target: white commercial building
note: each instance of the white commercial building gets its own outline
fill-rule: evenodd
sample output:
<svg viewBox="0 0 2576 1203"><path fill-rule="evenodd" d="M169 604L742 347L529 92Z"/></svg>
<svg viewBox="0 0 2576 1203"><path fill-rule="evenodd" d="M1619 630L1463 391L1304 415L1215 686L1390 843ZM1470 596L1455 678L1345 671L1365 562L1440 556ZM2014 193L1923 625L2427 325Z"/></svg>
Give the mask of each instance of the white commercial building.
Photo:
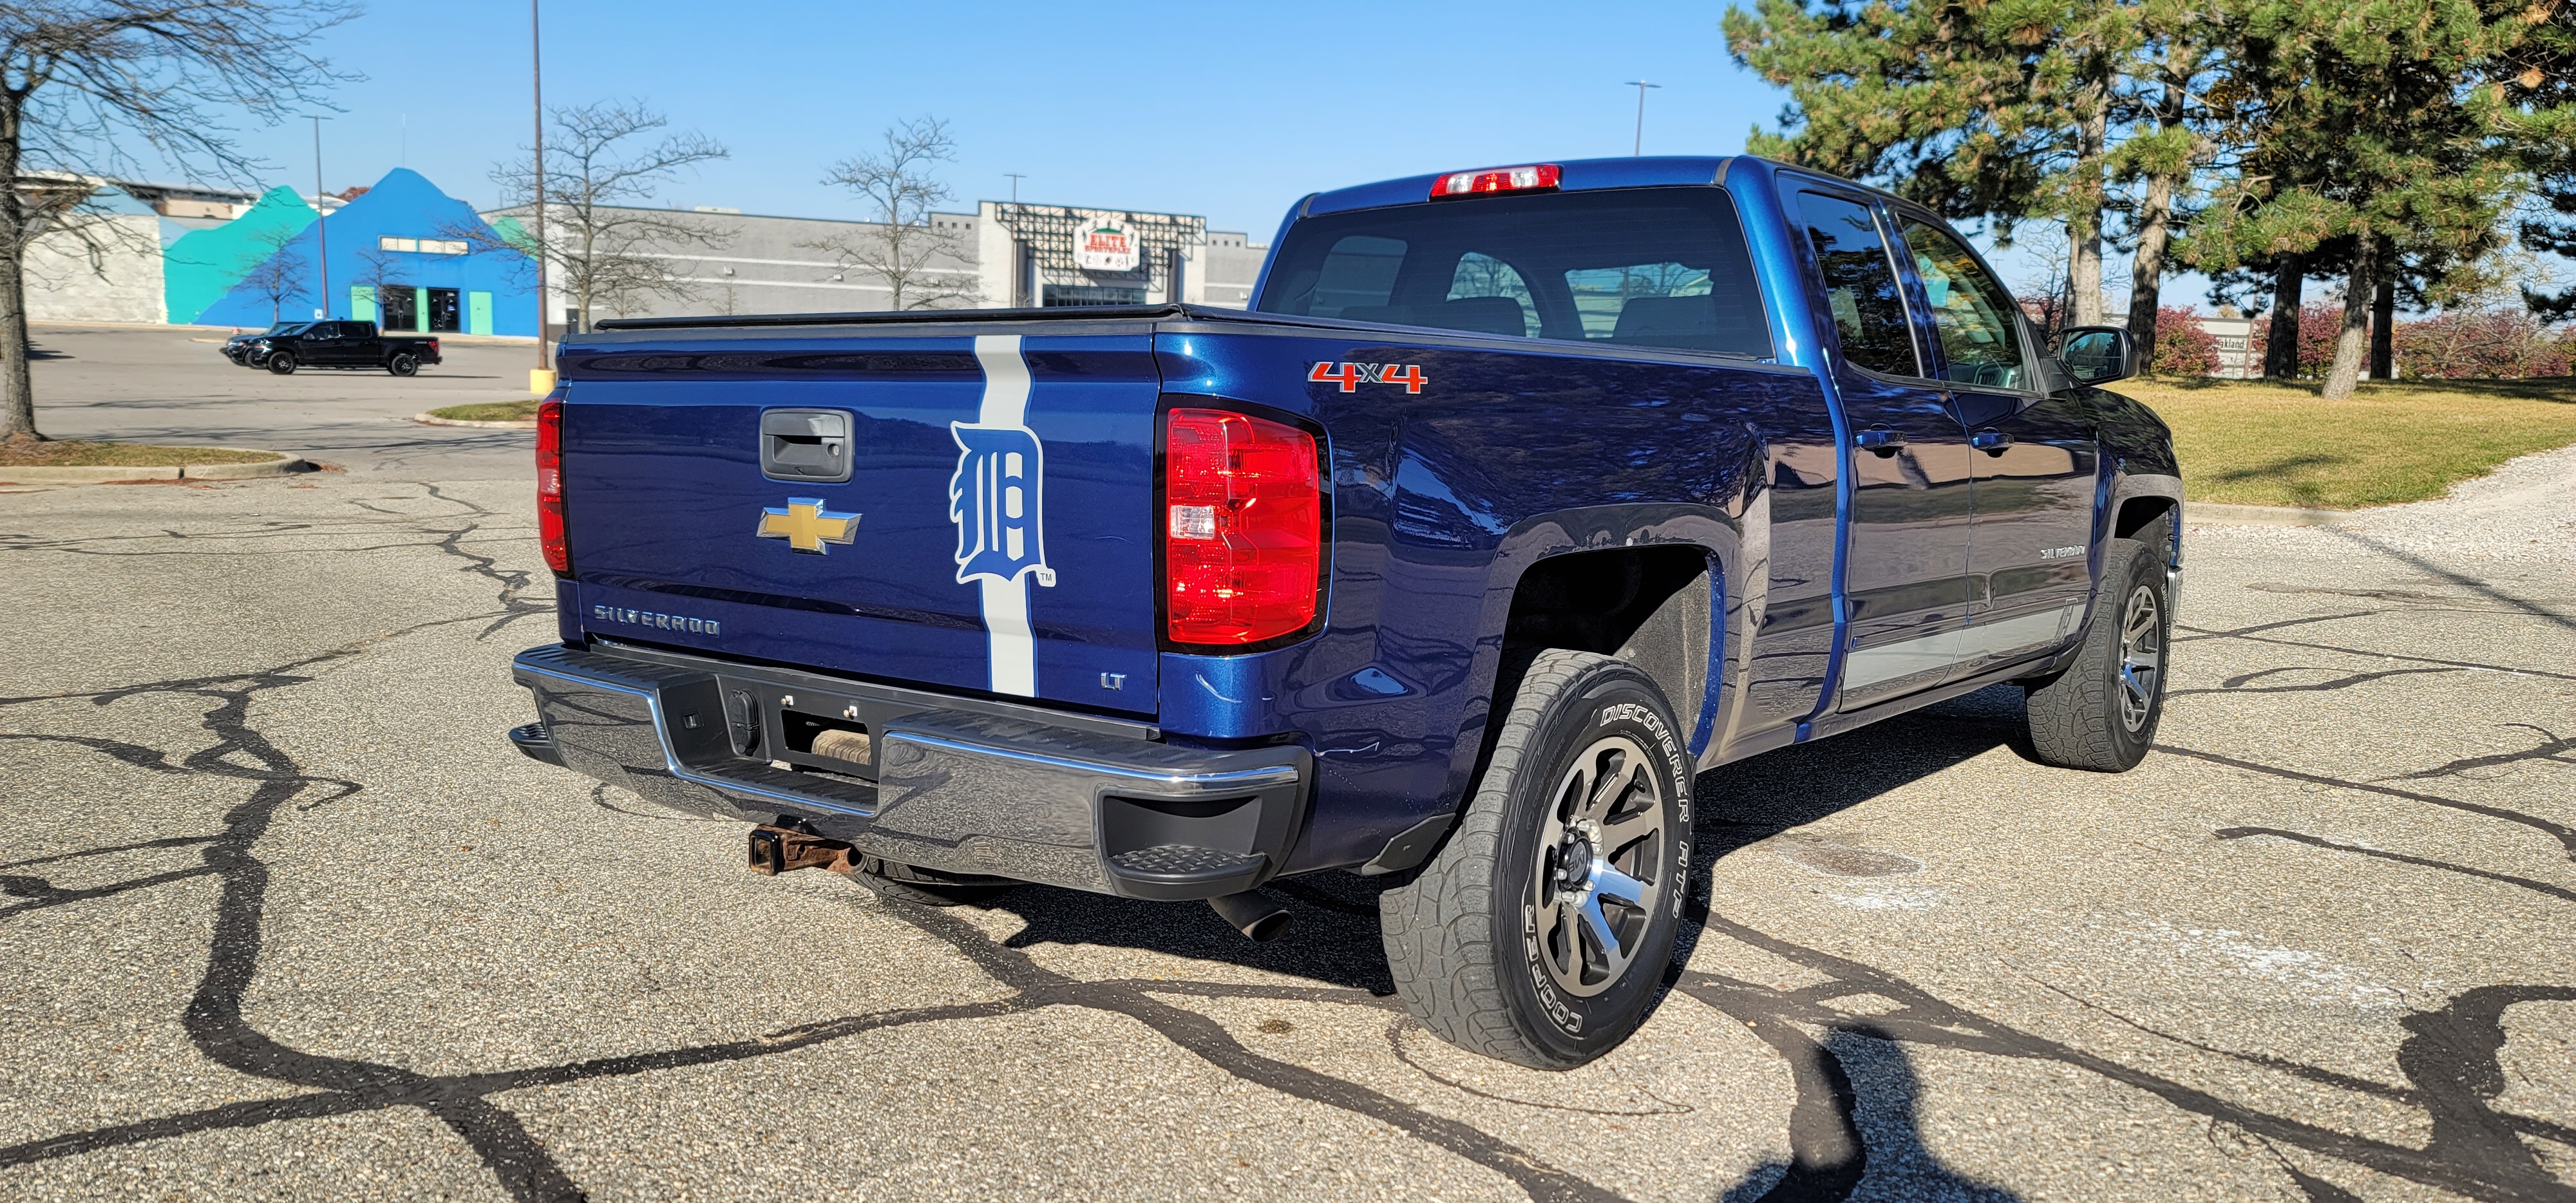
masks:
<svg viewBox="0 0 2576 1203"><path fill-rule="evenodd" d="M925 226L893 227L876 223L759 215L718 208L684 210L602 209L589 222L597 232L589 321L621 317L854 312L928 308L979 308L1182 302L1245 308L1267 250L1239 232L1208 231L1203 217L984 200L973 213L934 213ZM581 305L560 258L548 275L550 326L561 329ZM577 245L581 232L572 213L549 207L547 241L559 249ZM524 207L487 213L487 219L529 226L531 213Z"/></svg>

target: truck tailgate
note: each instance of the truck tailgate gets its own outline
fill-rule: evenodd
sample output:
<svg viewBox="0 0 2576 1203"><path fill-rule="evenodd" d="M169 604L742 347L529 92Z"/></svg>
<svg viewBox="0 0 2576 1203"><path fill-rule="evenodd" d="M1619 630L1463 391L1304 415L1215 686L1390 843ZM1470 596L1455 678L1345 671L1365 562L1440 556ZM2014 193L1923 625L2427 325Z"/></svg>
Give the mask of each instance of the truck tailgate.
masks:
<svg viewBox="0 0 2576 1203"><path fill-rule="evenodd" d="M920 328L618 331L566 345L563 472L580 621L590 634L898 682L979 691L1133 714L1155 711L1157 639L1153 549L1153 430L1160 384L1147 329L1133 322L1114 332L925 336ZM847 481L827 479L846 454Z"/></svg>

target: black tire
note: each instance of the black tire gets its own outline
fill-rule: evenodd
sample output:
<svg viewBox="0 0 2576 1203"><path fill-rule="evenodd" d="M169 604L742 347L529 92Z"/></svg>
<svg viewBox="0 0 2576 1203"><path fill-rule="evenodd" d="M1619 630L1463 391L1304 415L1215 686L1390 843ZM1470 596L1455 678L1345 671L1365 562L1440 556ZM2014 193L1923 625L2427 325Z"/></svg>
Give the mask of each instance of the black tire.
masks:
<svg viewBox="0 0 2576 1203"><path fill-rule="evenodd" d="M1684 902L1691 825L1690 768L1670 706L1650 678L1626 662L1592 653L1552 649L1538 654L1522 677L1488 761L1456 828L1416 877L1381 894L1383 938L1397 992L1410 1014L1433 1033L1463 1048L1534 1069L1578 1067L1615 1047L1642 1023L1662 990ZM1610 950L1595 933L1606 930L1620 947Z"/></svg>
<svg viewBox="0 0 2576 1203"><path fill-rule="evenodd" d="M410 377L416 375L419 368L418 356L407 352L394 354L387 363L387 369L391 375L398 377Z"/></svg>
<svg viewBox="0 0 2576 1203"><path fill-rule="evenodd" d="M2108 772L2125 772L2140 763L2152 746L2166 687L2172 608L2166 565L2170 528L2161 519L2130 538L2114 539L2107 552L2093 617L2075 660L2052 678L2025 683L2027 723L2035 754L2041 762L2059 767Z"/></svg>
<svg viewBox="0 0 2576 1203"><path fill-rule="evenodd" d="M291 354L281 351L275 351L268 356L264 367L273 374L284 375L292 375L298 365Z"/></svg>
<svg viewBox="0 0 2576 1203"><path fill-rule="evenodd" d="M902 864L863 854L858 859L858 872L853 878L883 900L935 907L949 907L984 903L1022 884L1006 878L950 873Z"/></svg>

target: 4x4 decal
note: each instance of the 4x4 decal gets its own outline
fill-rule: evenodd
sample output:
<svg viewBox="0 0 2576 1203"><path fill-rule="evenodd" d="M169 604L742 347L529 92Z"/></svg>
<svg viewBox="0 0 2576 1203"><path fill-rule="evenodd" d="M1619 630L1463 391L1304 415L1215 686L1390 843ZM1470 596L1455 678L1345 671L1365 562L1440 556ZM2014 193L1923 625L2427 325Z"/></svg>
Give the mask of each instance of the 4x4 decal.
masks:
<svg viewBox="0 0 2576 1203"><path fill-rule="evenodd" d="M1419 365L1317 362L1311 365L1308 382L1338 384L1340 393L1353 393L1363 382L1403 386L1408 394L1419 395L1427 382Z"/></svg>

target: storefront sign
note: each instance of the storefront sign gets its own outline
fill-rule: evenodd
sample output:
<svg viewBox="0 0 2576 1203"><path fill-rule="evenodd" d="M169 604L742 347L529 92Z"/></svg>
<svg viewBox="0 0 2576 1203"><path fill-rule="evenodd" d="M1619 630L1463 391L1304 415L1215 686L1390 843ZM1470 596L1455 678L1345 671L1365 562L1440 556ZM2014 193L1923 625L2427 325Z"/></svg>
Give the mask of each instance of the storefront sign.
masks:
<svg viewBox="0 0 2576 1203"><path fill-rule="evenodd" d="M1137 239L1124 223L1113 219L1087 221L1077 229L1074 239L1074 259L1077 267L1086 271L1127 272L1135 270L1140 262L1140 251Z"/></svg>

